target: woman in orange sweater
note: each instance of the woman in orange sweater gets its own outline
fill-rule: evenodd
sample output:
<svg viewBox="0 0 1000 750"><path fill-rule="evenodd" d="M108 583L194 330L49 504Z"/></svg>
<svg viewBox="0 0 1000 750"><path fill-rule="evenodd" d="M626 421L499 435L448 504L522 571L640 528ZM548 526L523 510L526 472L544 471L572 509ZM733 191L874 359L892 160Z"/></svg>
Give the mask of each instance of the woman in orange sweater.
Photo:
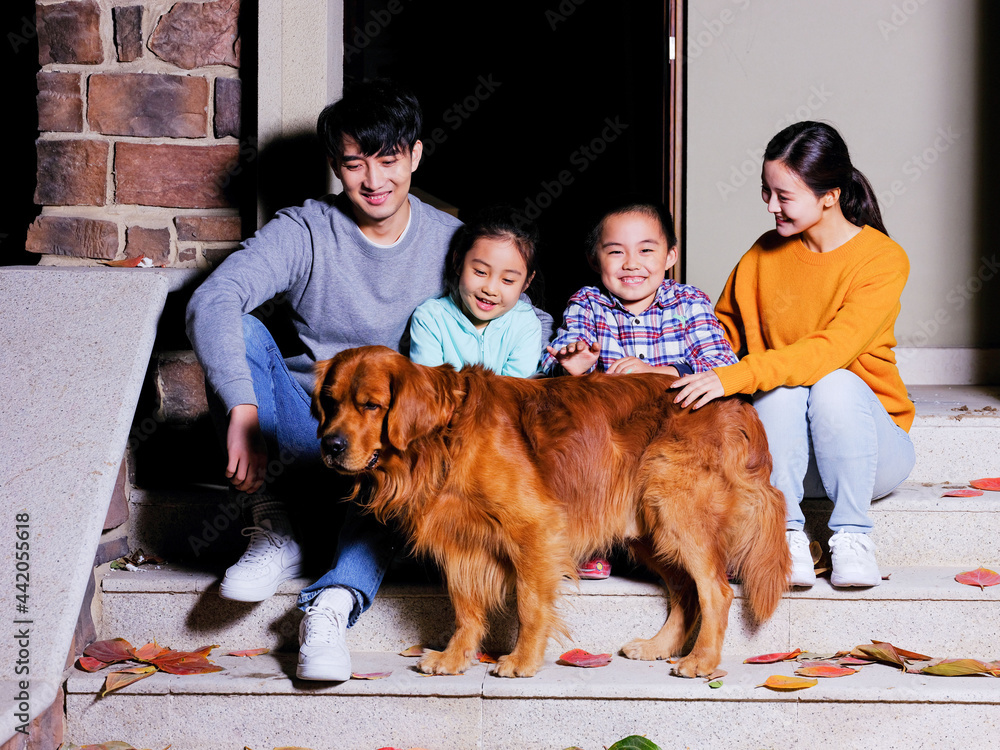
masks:
<svg viewBox="0 0 1000 750"><path fill-rule="evenodd" d="M762 196L777 224L745 254L729 278L715 309L740 363L679 378L677 402L698 408L714 398L739 393L751 394L766 431L773 460L772 483L785 494L788 511L786 534L793 561L791 585L810 586L816 581L800 504L803 495L827 495L835 504L830 520L833 586L875 586L881 582L868 513L871 500L888 494L908 476L914 464L914 450L908 434L915 412L895 364L893 331L910 265L903 249L887 236L873 190L865 177L852 165L846 144L834 128L819 122L799 122L781 131L767 144L762 173Z"/></svg>

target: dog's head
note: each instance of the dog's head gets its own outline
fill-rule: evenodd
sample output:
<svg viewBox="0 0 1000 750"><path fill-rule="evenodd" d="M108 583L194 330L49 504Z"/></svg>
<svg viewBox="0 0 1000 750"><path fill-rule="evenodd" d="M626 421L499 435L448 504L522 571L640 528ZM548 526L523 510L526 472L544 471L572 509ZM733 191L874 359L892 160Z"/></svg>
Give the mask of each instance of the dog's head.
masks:
<svg viewBox="0 0 1000 750"><path fill-rule="evenodd" d="M413 364L405 357L383 346L366 346L341 352L331 359L317 363L315 388L312 403L313 414L319 422L318 434L325 465L350 475L376 469L389 458L404 452L413 441L447 425L451 415L448 387L442 378L455 372L449 368L428 368Z"/></svg>

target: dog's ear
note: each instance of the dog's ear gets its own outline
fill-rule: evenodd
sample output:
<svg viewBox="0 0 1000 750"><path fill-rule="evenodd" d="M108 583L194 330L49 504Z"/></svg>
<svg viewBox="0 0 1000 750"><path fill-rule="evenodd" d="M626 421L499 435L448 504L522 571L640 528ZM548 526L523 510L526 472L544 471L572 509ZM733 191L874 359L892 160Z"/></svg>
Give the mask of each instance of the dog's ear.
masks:
<svg viewBox="0 0 1000 750"><path fill-rule="evenodd" d="M447 386L438 369L418 366L401 357L393 368L392 377L392 401L387 418L387 435L390 443L401 452L413 441L447 425L451 415L451 409L447 407Z"/></svg>
<svg viewBox="0 0 1000 750"><path fill-rule="evenodd" d="M333 365L333 359L327 359L316 363L314 367L315 381L311 405L311 413L317 420L321 429L325 421L325 413L322 404L321 394Z"/></svg>

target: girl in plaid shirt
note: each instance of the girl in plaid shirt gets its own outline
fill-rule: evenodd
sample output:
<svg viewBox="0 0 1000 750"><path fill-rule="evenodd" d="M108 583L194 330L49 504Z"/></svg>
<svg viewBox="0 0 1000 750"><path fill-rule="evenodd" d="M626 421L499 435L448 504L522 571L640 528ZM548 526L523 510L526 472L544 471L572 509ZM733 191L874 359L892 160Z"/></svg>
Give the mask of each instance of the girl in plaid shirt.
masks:
<svg viewBox="0 0 1000 750"><path fill-rule="evenodd" d="M555 375L561 370L575 376L598 370L614 374L657 372L678 376L738 362L713 311L711 300L700 289L665 278L666 272L678 259L672 216L661 206L649 203L629 203L606 214L589 234L587 245L588 262L601 276L601 287L586 286L571 297L564 313L564 321L541 363L542 371Z"/></svg>

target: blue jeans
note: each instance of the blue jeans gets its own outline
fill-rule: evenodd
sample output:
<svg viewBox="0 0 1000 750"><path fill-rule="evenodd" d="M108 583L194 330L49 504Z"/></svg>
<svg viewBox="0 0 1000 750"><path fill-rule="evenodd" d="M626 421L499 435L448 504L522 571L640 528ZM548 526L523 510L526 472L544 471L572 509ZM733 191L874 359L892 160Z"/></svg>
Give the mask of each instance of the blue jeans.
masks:
<svg viewBox="0 0 1000 750"><path fill-rule="evenodd" d="M827 496L835 503L828 527L835 531L868 533L873 526L868 514L871 500L885 496L907 478L915 463L914 448L907 433L893 421L871 389L856 375L846 370L836 370L810 386L780 387L772 391L755 394L754 403L765 429L773 461L772 484L784 493L787 507L787 529L803 530L805 520L799 504L804 496Z"/></svg>
<svg viewBox="0 0 1000 750"><path fill-rule="evenodd" d="M243 318L247 357L258 403L258 418L269 453L269 468L276 460L293 475L295 468L321 463L320 443L317 435L318 423L311 411L311 397L290 372L270 332L257 318L247 314ZM347 517L339 532L337 551L331 569L316 582L299 593L298 606L303 609L326 587L339 586L348 589L355 598L355 606L348 623L352 626L362 612L370 607L387 569L400 545L392 532L368 514L362 512L356 503L349 503ZM340 485L331 475L331 485Z"/></svg>

